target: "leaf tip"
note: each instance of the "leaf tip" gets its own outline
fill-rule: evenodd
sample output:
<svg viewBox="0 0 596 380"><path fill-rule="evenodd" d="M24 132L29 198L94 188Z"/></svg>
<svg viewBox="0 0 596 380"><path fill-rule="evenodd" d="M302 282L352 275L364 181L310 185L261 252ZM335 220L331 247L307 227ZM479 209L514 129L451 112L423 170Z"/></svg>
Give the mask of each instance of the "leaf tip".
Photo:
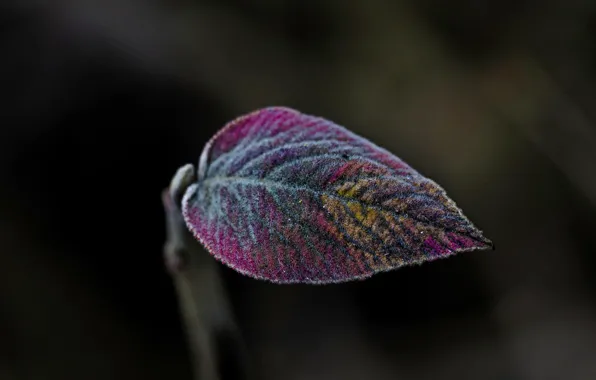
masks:
<svg viewBox="0 0 596 380"><path fill-rule="evenodd" d="M496 250L496 246L494 242L488 239L487 238L488 244L489 242L490 248L493 252L494 251Z"/></svg>

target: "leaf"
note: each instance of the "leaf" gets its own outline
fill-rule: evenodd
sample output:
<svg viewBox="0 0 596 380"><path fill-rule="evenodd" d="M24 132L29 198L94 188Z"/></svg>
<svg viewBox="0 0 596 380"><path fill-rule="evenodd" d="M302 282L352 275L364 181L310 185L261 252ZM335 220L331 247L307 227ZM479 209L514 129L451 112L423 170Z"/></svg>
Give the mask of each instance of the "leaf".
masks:
<svg viewBox="0 0 596 380"><path fill-rule="evenodd" d="M183 199L183 214L188 228L215 258L239 272L254 278L280 283L334 283L366 278L376 273L449 256L458 252L489 248L493 245L462 213L441 187L421 175L400 159L369 141L330 121L283 107L269 107L240 117L228 124L209 141L200 158L197 182L188 188Z"/></svg>

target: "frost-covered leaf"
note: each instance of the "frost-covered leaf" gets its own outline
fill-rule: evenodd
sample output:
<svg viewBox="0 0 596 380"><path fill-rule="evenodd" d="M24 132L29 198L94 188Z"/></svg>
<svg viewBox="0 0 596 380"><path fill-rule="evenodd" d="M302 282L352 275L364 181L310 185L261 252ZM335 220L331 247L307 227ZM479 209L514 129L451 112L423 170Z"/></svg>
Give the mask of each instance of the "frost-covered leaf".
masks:
<svg viewBox="0 0 596 380"><path fill-rule="evenodd" d="M194 235L217 259L245 275L278 283L333 283L365 278L376 273L449 256L462 251L488 248L493 245L462 213L441 187L421 175L397 157L367 140L325 119L308 115L283 107L271 107L256 111L232 121L211 139L203 151L199 164L197 182L188 188L183 199L183 213L187 225Z"/></svg>

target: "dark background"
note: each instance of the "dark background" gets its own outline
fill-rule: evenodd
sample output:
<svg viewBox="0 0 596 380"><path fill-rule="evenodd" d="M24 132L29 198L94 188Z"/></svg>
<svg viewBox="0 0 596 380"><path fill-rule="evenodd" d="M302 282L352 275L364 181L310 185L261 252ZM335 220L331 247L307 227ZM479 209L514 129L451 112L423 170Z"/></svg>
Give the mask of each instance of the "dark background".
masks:
<svg viewBox="0 0 596 380"><path fill-rule="evenodd" d="M196 162L206 140L230 119L263 106L282 105L329 118L386 147L444 187L471 220L495 242L497 251L466 253L450 259L382 274L362 282L329 286L278 286L252 280L221 267L252 361L266 379L464 379L503 380L596 379L596 61L596 2L585 0L549 1L528 0L318 1L293 0L221 1L95 0L42 2L5 0L0 11L0 379L187 379L192 376L175 293L161 256L166 227L159 195L179 165Z"/></svg>

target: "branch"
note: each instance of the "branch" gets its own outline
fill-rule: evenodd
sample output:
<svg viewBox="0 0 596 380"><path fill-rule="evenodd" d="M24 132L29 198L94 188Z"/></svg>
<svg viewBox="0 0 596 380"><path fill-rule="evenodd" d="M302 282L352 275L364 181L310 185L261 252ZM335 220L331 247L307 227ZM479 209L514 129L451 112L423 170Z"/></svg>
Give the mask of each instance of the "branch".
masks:
<svg viewBox="0 0 596 380"><path fill-rule="evenodd" d="M167 231L167 238L164 248L164 256L167 267L174 281L193 359L193 370L196 379L207 380L244 379L249 378L246 373L244 348L216 262L191 235L186 226L180 210L181 200L185 190L195 179L194 166L189 164L179 169L173 178L169 188L163 191L162 198L166 215Z"/></svg>

